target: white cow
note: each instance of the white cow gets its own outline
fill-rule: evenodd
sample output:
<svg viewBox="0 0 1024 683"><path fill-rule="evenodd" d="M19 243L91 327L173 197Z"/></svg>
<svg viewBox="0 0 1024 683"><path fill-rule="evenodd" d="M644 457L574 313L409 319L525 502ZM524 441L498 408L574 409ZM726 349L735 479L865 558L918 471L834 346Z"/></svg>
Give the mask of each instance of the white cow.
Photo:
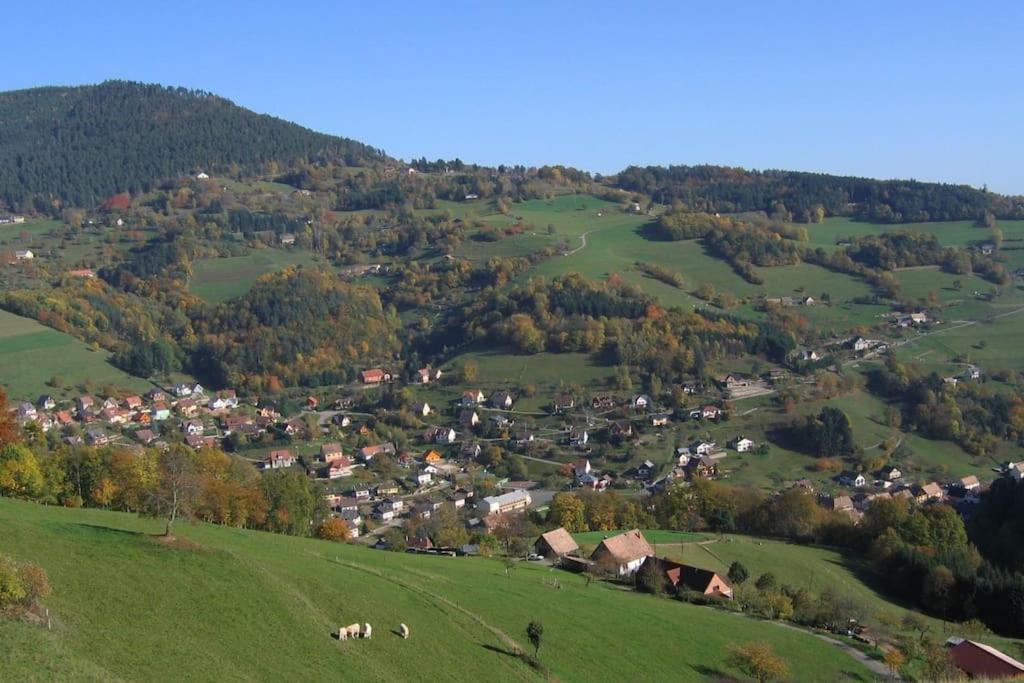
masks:
<svg viewBox="0 0 1024 683"><path fill-rule="evenodd" d="M367 622L364 626L362 633L362 637L369 640L372 636L372 626Z"/></svg>
<svg viewBox="0 0 1024 683"><path fill-rule="evenodd" d="M344 641L350 638L357 638L360 634L360 625L357 623L348 626L339 628L338 636L339 640Z"/></svg>
<svg viewBox="0 0 1024 683"><path fill-rule="evenodd" d="M403 639L409 639L409 628L403 622L400 626L400 634Z"/></svg>

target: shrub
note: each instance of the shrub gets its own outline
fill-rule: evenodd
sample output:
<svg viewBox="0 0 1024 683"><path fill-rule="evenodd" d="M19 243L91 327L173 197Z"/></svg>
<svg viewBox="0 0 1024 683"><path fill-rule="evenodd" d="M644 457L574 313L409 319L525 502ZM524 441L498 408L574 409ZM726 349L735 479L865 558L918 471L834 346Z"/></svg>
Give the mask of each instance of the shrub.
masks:
<svg viewBox="0 0 1024 683"><path fill-rule="evenodd" d="M32 607L39 600L48 596L51 590L48 578L44 570L37 565L29 563L19 564L7 557L0 555L0 611Z"/></svg>

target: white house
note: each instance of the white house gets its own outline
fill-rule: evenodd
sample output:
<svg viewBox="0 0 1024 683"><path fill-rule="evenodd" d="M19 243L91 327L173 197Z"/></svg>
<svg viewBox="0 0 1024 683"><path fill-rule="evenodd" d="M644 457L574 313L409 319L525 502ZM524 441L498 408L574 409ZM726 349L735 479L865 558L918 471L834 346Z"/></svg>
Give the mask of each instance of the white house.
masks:
<svg viewBox="0 0 1024 683"><path fill-rule="evenodd" d="M717 419L720 415L721 411L718 407L711 405L705 405L701 410L701 417L704 419Z"/></svg>
<svg viewBox="0 0 1024 683"><path fill-rule="evenodd" d="M17 260L29 260L34 259L35 255L31 250L26 249L24 250L17 250L15 254Z"/></svg>
<svg viewBox="0 0 1024 683"><path fill-rule="evenodd" d="M581 447L587 445L589 438L589 433L585 430L570 429L568 436L568 442L570 446Z"/></svg>
<svg viewBox="0 0 1024 683"><path fill-rule="evenodd" d="M651 400L649 396L645 395L638 395L633 397L631 401L631 405L634 409L639 410L645 410L651 405Z"/></svg>
<svg viewBox="0 0 1024 683"><path fill-rule="evenodd" d="M839 475L839 482L845 485L855 487L862 487L866 485L867 481L863 474L850 471L845 471Z"/></svg>
<svg viewBox="0 0 1024 683"><path fill-rule="evenodd" d="M461 405L467 407L474 406L484 402L485 398L483 392L479 390L470 390L464 392L461 399Z"/></svg>
<svg viewBox="0 0 1024 683"><path fill-rule="evenodd" d="M431 414L432 410L428 403L425 401L420 401L422 402L417 402L412 405L411 409L413 413L421 417L426 417Z"/></svg>
<svg viewBox="0 0 1024 683"><path fill-rule="evenodd" d="M432 480L432 474L427 471L421 471L416 474L414 478L418 485L422 486L430 484Z"/></svg>
<svg viewBox="0 0 1024 683"><path fill-rule="evenodd" d="M639 530L633 530L602 540L589 558L600 566L616 572L620 576L626 576L634 574L640 567L646 558L655 554L653 550L643 535Z"/></svg>
<svg viewBox="0 0 1024 683"><path fill-rule="evenodd" d="M513 405L514 399L510 393L506 391L495 391L490 395L489 400L491 406L495 408L509 410Z"/></svg>
<svg viewBox="0 0 1024 683"><path fill-rule="evenodd" d="M696 455L701 456L713 454L717 449L717 444L714 442L701 441L694 445L691 449Z"/></svg>
<svg viewBox="0 0 1024 683"><path fill-rule="evenodd" d="M293 466L296 462L295 456L287 449L273 451L269 454L268 458L265 462L265 468L272 469L281 469Z"/></svg>
<svg viewBox="0 0 1024 683"><path fill-rule="evenodd" d="M351 476L353 472L353 464L351 460L344 456L329 460L328 471L328 479L336 479L344 477Z"/></svg>
<svg viewBox="0 0 1024 683"><path fill-rule="evenodd" d="M741 436L733 440L732 447L738 452L747 452L753 449L755 445L754 440Z"/></svg>
<svg viewBox="0 0 1024 683"><path fill-rule="evenodd" d="M199 180L207 180L211 177L206 173L201 171L195 175L195 178Z"/></svg>

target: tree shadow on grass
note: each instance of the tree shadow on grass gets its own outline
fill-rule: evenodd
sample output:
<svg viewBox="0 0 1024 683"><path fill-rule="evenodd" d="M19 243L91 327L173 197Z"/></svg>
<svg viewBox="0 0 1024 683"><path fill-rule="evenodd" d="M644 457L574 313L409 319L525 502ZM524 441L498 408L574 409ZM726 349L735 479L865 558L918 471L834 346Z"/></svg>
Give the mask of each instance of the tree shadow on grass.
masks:
<svg viewBox="0 0 1024 683"><path fill-rule="evenodd" d="M724 671L707 665L697 664L699 665L691 665L691 668L700 675L707 679L711 680L731 683L737 681L738 679Z"/></svg>
<svg viewBox="0 0 1024 683"><path fill-rule="evenodd" d="M88 523L72 523L67 525L70 527L83 528L98 532L135 537L140 537L150 535L140 531L136 531L96 524Z"/></svg>
<svg viewBox="0 0 1024 683"><path fill-rule="evenodd" d="M518 659L522 656L520 653L516 651L500 647L492 644L482 643L481 646L485 649Z"/></svg>

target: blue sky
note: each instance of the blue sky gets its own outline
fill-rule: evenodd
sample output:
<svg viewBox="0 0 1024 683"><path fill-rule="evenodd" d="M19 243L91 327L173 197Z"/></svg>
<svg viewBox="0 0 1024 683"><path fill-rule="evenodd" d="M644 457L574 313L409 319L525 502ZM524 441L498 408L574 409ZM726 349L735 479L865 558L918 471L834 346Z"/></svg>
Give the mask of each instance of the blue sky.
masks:
<svg viewBox="0 0 1024 683"><path fill-rule="evenodd" d="M11 2L3 9L0 90L121 78L201 88L223 95L246 107L370 143L400 157L454 158L483 163L563 163L607 174L630 164L708 163L986 184L997 191L1024 194L1024 3L1016 2L507 2L325 3L201 2L149 3Z"/></svg>

